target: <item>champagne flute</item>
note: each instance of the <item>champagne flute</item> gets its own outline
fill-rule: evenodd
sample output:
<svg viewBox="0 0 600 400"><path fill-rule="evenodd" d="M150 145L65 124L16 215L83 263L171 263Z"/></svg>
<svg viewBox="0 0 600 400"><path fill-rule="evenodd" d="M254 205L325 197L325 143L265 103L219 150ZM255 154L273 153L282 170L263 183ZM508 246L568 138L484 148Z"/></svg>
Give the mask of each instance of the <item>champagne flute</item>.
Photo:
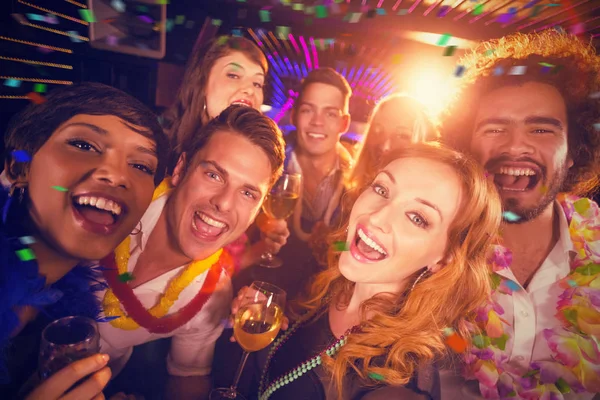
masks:
<svg viewBox="0 0 600 400"><path fill-rule="evenodd" d="M299 174L287 173L284 172L279 180L275 184L265 199L262 206L263 211L272 219L287 219L293 212L299 197L303 177ZM261 255L261 259L260 266L268 268L277 268L282 265L282 261L267 251Z"/></svg>
<svg viewBox="0 0 600 400"><path fill-rule="evenodd" d="M244 351L232 385L228 388L218 388L211 391L210 400L236 399L241 400L245 399L237 390L238 383L250 352L261 350L271 344L279 332L283 318L283 314L286 298L286 292L274 285L265 282L255 281L246 292L246 297L243 299L234 321L234 337Z"/></svg>
<svg viewBox="0 0 600 400"><path fill-rule="evenodd" d="M96 322L89 318L77 316L71 316L58 319L51 323L43 330L39 358L39 369L40 379L45 380L59 370L78 360L94 355L100 351L98 326Z"/></svg>

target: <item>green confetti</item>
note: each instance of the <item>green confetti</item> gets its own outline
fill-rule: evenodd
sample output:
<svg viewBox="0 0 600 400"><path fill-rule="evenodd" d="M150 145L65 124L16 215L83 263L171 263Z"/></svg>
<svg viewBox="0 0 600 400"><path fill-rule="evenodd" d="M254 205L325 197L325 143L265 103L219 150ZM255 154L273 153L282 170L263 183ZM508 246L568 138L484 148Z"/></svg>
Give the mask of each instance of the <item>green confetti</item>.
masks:
<svg viewBox="0 0 600 400"><path fill-rule="evenodd" d="M348 251L349 249L349 244L344 241L336 241L338 242L334 242L333 246L334 246L335 251Z"/></svg>
<svg viewBox="0 0 600 400"><path fill-rule="evenodd" d="M156 4L162 5L166 5L170 4L169 0L156 0Z"/></svg>
<svg viewBox="0 0 600 400"><path fill-rule="evenodd" d="M300 3L295 3L292 5L292 9L296 11L303 11L304 9L304 4Z"/></svg>
<svg viewBox="0 0 600 400"><path fill-rule="evenodd" d="M360 13L356 12L356 13L347 14L350 16L349 19L349 23L358 23L362 16L362 13Z"/></svg>
<svg viewBox="0 0 600 400"><path fill-rule="evenodd" d="M21 261L28 261L36 259L36 257L34 253L31 249L27 248L16 251L17 256L18 256Z"/></svg>
<svg viewBox="0 0 600 400"><path fill-rule="evenodd" d="M377 373L371 372L368 376L373 379L376 380L380 381L384 381L385 379L383 375Z"/></svg>
<svg viewBox="0 0 600 400"><path fill-rule="evenodd" d="M479 15L483 13L483 4L477 4L474 9L473 11L473 15Z"/></svg>
<svg viewBox="0 0 600 400"><path fill-rule="evenodd" d="M149 13L149 10L147 6L141 5L139 5L136 7L137 11L144 13Z"/></svg>
<svg viewBox="0 0 600 400"><path fill-rule="evenodd" d="M449 336L453 334L455 332L453 328L449 327L447 327L443 329L443 332L445 336Z"/></svg>
<svg viewBox="0 0 600 400"><path fill-rule="evenodd" d="M402 9L398 11L397 15L407 15L408 13L408 9Z"/></svg>
<svg viewBox="0 0 600 400"><path fill-rule="evenodd" d="M276 29L276 33L278 38L282 40L287 40L291 32L291 28L286 26L277 26Z"/></svg>
<svg viewBox="0 0 600 400"><path fill-rule="evenodd" d="M315 12L315 8L314 6L310 6L305 8L305 14L310 15L314 14Z"/></svg>
<svg viewBox="0 0 600 400"><path fill-rule="evenodd" d="M170 19L167 19L166 22L166 31L168 32L172 31L173 28L175 23L174 24L174 20Z"/></svg>
<svg viewBox="0 0 600 400"><path fill-rule="evenodd" d="M452 46L447 46L445 49L443 56L452 56L457 48L458 47L454 45Z"/></svg>
<svg viewBox="0 0 600 400"><path fill-rule="evenodd" d="M53 189L63 192L67 192L68 190L69 189L59 186L52 186L52 190Z"/></svg>
<svg viewBox="0 0 600 400"><path fill-rule="evenodd" d="M317 18L326 18L328 14L327 15L327 10L325 6L324 5L320 5L315 7L315 13Z"/></svg>
<svg viewBox="0 0 600 400"><path fill-rule="evenodd" d="M212 25L213 25L218 27L222 25L222 20L218 19L213 19L212 21Z"/></svg>
<svg viewBox="0 0 600 400"><path fill-rule="evenodd" d="M175 19L175 24L178 25L182 25L185 21L185 16L183 15L177 15Z"/></svg>
<svg viewBox="0 0 600 400"><path fill-rule="evenodd" d="M539 65L547 67L554 67L555 65L543 62L540 62Z"/></svg>
<svg viewBox="0 0 600 400"><path fill-rule="evenodd" d="M489 49L483 54L487 57L493 55L495 53L496 49Z"/></svg>
<svg viewBox="0 0 600 400"><path fill-rule="evenodd" d="M449 41L452 37L452 35L448 34L442 34L440 38L437 43L438 46L446 46Z"/></svg>
<svg viewBox="0 0 600 400"><path fill-rule="evenodd" d="M36 83L34 86L34 92L41 93L45 93L47 90L47 85L45 84L40 83Z"/></svg>
<svg viewBox="0 0 600 400"><path fill-rule="evenodd" d="M128 272L123 273L118 276L119 281L123 282L124 283L130 281L134 279L133 275Z"/></svg>
<svg viewBox="0 0 600 400"><path fill-rule="evenodd" d="M270 12L267 10L260 10L259 13L259 15L261 22L269 22L271 21L270 16Z"/></svg>
<svg viewBox="0 0 600 400"><path fill-rule="evenodd" d="M247 2L247 0L237 0L237 2L243 3Z"/></svg>
<svg viewBox="0 0 600 400"><path fill-rule="evenodd" d="M583 215L588 211L590 207L590 203L588 199L580 199L573 203L575 211L579 214Z"/></svg>
<svg viewBox="0 0 600 400"><path fill-rule="evenodd" d="M89 23L93 23L97 22L97 21L94 15L93 11L86 9L80 9L79 12L82 18L83 19L87 22Z"/></svg>

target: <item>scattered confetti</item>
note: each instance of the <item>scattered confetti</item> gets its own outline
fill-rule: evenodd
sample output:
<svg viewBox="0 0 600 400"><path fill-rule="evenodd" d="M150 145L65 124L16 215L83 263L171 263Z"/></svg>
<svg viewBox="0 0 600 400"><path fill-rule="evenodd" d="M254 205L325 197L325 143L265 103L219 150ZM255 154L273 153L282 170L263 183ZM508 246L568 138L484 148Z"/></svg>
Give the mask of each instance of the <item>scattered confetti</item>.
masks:
<svg viewBox="0 0 600 400"><path fill-rule="evenodd" d="M76 43L80 43L83 41L79 39L79 33L76 31L68 31L69 36L72 42Z"/></svg>
<svg viewBox="0 0 600 400"><path fill-rule="evenodd" d="M585 31L585 24L583 23L579 23L574 25L569 29L570 33L577 36L583 34Z"/></svg>
<svg viewBox="0 0 600 400"><path fill-rule="evenodd" d="M26 15L29 20L36 21L45 22L45 17L41 15L29 13L26 14Z"/></svg>
<svg viewBox="0 0 600 400"><path fill-rule="evenodd" d="M118 39L116 36L110 35L106 37L106 43L111 46L115 46L118 45Z"/></svg>
<svg viewBox="0 0 600 400"><path fill-rule="evenodd" d="M513 66L509 72L508 74L511 75L523 75L526 73L527 67L528 66Z"/></svg>
<svg viewBox="0 0 600 400"><path fill-rule="evenodd" d="M126 272L119 275L118 276L119 281L124 283L130 281L134 279L133 275L131 273L127 272Z"/></svg>
<svg viewBox="0 0 600 400"><path fill-rule="evenodd" d="M402 9L398 11L397 15L407 15L408 13L408 9Z"/></svg>
<svg viewBox="0 0 600 400"><path fill-rule="evenodd" d="M148 24L152 24L154 22L150 17L145 15L140 15L142 16L138 16L138 19Z"/></svg>
<svg viewBox="0 0 600 400"><path fill-rule="evenodd" d="M520 218L517 214L516 214L510 211L506 211L502 213L503 218L507 221L511 222L515 222L521 219Z"/></svg>
<svg viewBox="0 0 600 400"><path fill-rule="evenodd" d="M149 10L147 6L142 5L138 5L136 8L137 11L144 13L149 13Z"/></svg>
<svg viewBox="0 0 600 400"><path fill-rule="evenodd" d="M7 79L4 81L4 85L10 87L17 88L21 86L21 82L20 80L12 79Z"/></svg>
<svg viewBox="0 0 600 400"><path fill-rule="evenodd" d="M259 13L259 15L261 22L270 22L270 11L266 10L260 10Z"/></svg>
<svg viewBox="0 0 600 400"><path fill-rule="evenodd" d="M156 4L162 5L166 5L170 4L170 0L156 0Z"/></svg>
<svg viewBox="0 0 600 400"><path fill-rule="evenodd" d="M351 16L348 22L351 23L358 23L361 17L362 17L362 13L359 13L355 12L355 13L348 14L351 15Z"/></svg>
<svg viewBox="0 0 600 400"><path fill-rule="evenodd" d="M449 6L441 6L437 14L437 17L440 18L444 17L453 9Z"/></svg>
<svg viewBox="0 0 600 400"><path fill-rule="evenodd" d="M40 83L36 83L34 86L34 92L39 93L45 93L47 90L47 85L45 84Z"/></svg>
<svg viewBox="0 0 600 400"><path fill-rule="evenodd" d="M14 13L10 15L17 21L17 22L21 24L25 24L29 22L27 20L23 15L15 13Z"/></svg>
<svg viewBox="0 0 600 400"><path fill-rule="evenodd" d="M531 1L524 6L524 9L532 8L533 7L542 0L533 0Z"/></svg>
<svg viewBox="0 0 600 400"><path fill-rule="evenodd" d="M242 37L243 35L241 30L239 29L234 29L231 31L231 35L235 37Z"/></svg>
<svg viewBox="0 0 600 400"><path fill-rule="evenodd" d="M52 190L53 189L63 192L67 192L68 190L69 189L59 186L52 186Z"/></svg>
<svg viewBox="0 0 600 400"><path fill-rule="evenodd" d="M600 123L596 123L592 126L594 126L594 129L600 131Z"/></svg>
<svg viewBox="0 0 600 400"><path fill-rule="evenodd" d="M188 29L192 29L194 27L195 23L196 22L192 20L188 20L185 24L185 28Z"/></svg>
<svg viewBox="0 0 600 400"><path fill-rule="evenodd" d="M452 35L446 33L446 34L441 35L441 36L437 43L438 46L446 46L449 41L452 37Z"/></svg>
<svg viewBox="0 0 600 400"><path fill-rule="evenodd" d="M443 56L452 56L457 48L458 47L454 45L452 46L447 46L445 49Z"/></svg>
<svg viewBox="0 0 600 400"><path fill-rule="evenodd" d="M87 22L92 23L97 22L97 21L92 10L84 9L79 9L79 12L82 18L83 19Z"/></svg>
<svg viewBox="0 0 600 400"><path fill-rule="evenodd" d="M185 21L185 16L183 15L177 15L175 19L175 24L178 25L182 25Z"/></svg>
<svg viewBox="0 0 600 400"><path fill-rule="evenodd" d="M576 287L577 285L577 283L573 280L568 280L567 283L568 283L570 287Z"/></svg>
<svg viewBox="0 0 600 400"><path fill-rule="evenodd" d="M13 150L11 153L12 158L17 162L27 162L31 160L31 158L28 152L24 150Z"/></svg>
<svg viewBox="0 0 600 400"><path fill-rule="evenodd" d="M382 16L386 15L386 10L383 8L377 8L376 10L376 14L379 15L384 15Z"/></svg>
<svg viewBox="0 0 600 400"><path fill-rule="evenodd" d="M335 251L347 251L349 250L349 246L347 242L343 241L338 241L333 243L333 248L334 246Z"/></svg>
<svg viewBox="0 0 600 400"><path fill-rule="evenodd" d="M517 8L513 7L512 7L510 8L509 8L508 12L499 16L497 20L498 22L503 23L505 24L510 22L513 17L517 14Z"/></svg>
<svg viewBox="0 0 600 400"><path fill-rule="evenodd" d="M277 26L276 29L276 33L278 38L283 40L287 40L291 32L291 28L287 26Z"/></svg>
<svg viewBox="0 0 600 400"><path fill-rule="evenodd" d="M532 11L529 16L530 18L538 16L541 11L542 10L544 6L540 5L536 5L532 10Z"/></svg>
<svg viewBox="0 0 600 400"><path fill-rule="evenodd" d="M34 253L31 249L27 248L16 251L17 256L18 256L21 261L28 261L36 259L36 257Z"/></svg>
<svg viewBox="0 0 600 400"><path fill-rule="evenodd" d="M317 5L319 6L315 6L315 16L318 18L325 18L328 16L327 9L326 7L322 5Z"/></svg>
<svg viewBox="0 0 600 400"><path fill-rule="evenodd" d="M457 77L461 77L465 70L465 67L461 65L460 65L456 67L455 76Z"/></svg>
<svg viewBox="0 0 600 400"><path fill-rule="evenodd" d="M385 379L383 375L377 373L371 372L368 376L373 379L376 380L380 381L384 381Z"/></svg>
<svg viewBox="0 0 600 400"><path fill-rule="evenodd" d="M24 237L20 237L19 240L23 245L29 245L35 243L35 239L31 236L22 236Z"/></svg>
<svg viewBox="0 0 600 400"><path fill-rule="evenodd" d="M473 11L473 15L478 15L482 14L484 10L483 7L485 5L481 4L477 4L474 9Z"/></svg>
<svg viewBox="0 0 600 400"><path fill-rule="evenodd" d="M47 23L55 25L59 24L59 20L58 19L55 15L49 14L45 17L44 21Z"/></svg>
<svg viewBox="0 0 600 400"><path fill-rule="evenodd" d="M589 97L593 99L599 99L600 97L600 91L597 92L593 93L589 96Z"/></svg>
<svg viewBox="0 0 600 400"><path fill-rule="evenodd" d="M514 292L520 290L521 288L519 284L509 279L508 279L504 281L506 282L505 283L508 288Z"/></svg>
<svg viewBox="0 0 600 400"><path fill-rule="evenodd" d="M304 9L304 4L300 3L295 3L292 5L292 9L296 11L303 11Z"/></svg>
<svg viewBox="0 0 600 400"><path fill-rule="evenodd" d="M170 19L167 19L166 21L166 25L165 27L167 32L171 32L175 24L174 20Z"/></svg>
<svg viewBox="0 0 600 400"><path fill-rule="evenodd" d="M494 54L496 50L497 49L488 49L484 54L484 56L488 57Z"/></svg>
<svg viewBox="0 0 600 400"><path fill-rule="evenodd" d="M29 100L35 104L41 104L45 102L46 100L43 96L38 93L34 92L31 92L26 95L29 99Z"/></svg>
<svg viewBox="0 0 600 400"><path fill-rule="evenodd" d="M504 71L503 67L499 66L495 68L494 72L494 76L498 76L503 74L504 72Z"/></svg>
<svg viewBox="0 0 600 400"><path fill-rule="evenodd" d="M121 13L125 12L126 10L126 4L121 0L112 0L110 4L113 9Z"/></svg>
<svg viewBox="0 0 600 400"><path fill-rule="evenodd" d="M212 25L217 26L217 27L221 26L223 21L219 19L213 19L212 21Z"/></svg>

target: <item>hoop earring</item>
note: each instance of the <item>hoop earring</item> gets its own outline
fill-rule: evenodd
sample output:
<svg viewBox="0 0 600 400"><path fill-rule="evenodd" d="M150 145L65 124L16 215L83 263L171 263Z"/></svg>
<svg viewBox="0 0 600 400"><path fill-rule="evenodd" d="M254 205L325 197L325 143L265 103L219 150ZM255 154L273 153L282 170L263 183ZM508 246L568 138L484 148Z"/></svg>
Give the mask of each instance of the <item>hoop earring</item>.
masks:
<svg viewBox="0 0 600 400"><path fill-rule="evenodd" d="M141 233L142 233L143 228L141 220L138 225L139 225L139 229L136 225L136 227L131 233L131 235L137 235ZM137 233L136 231L137 229Z"/></svg>
<svg viewBox="0 0 600 400"><path fill-rule="evenodd" d="M413 284L410 290L411 291L413 290L415 286L419 283L420 280L424 278L426 274L430 273L429 269L425 268L425 269L418 277Z"/></svg>

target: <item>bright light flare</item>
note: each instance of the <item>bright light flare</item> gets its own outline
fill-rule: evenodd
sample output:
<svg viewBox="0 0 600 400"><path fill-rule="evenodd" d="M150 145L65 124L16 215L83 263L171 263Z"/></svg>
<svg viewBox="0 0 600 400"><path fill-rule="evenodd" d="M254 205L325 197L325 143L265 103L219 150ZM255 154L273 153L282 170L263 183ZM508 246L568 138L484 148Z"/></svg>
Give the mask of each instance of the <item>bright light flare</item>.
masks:
<svg viewBox="0 0 600 400"><path fill-rule="evenodd" d="M420 68L413 73L406 89L407 93L414 97L427 106L432 115L436 117L443 111L454 94L459 83L459 79L453 76L452 71L445 71L438 68L433 68Z"/></svg>

